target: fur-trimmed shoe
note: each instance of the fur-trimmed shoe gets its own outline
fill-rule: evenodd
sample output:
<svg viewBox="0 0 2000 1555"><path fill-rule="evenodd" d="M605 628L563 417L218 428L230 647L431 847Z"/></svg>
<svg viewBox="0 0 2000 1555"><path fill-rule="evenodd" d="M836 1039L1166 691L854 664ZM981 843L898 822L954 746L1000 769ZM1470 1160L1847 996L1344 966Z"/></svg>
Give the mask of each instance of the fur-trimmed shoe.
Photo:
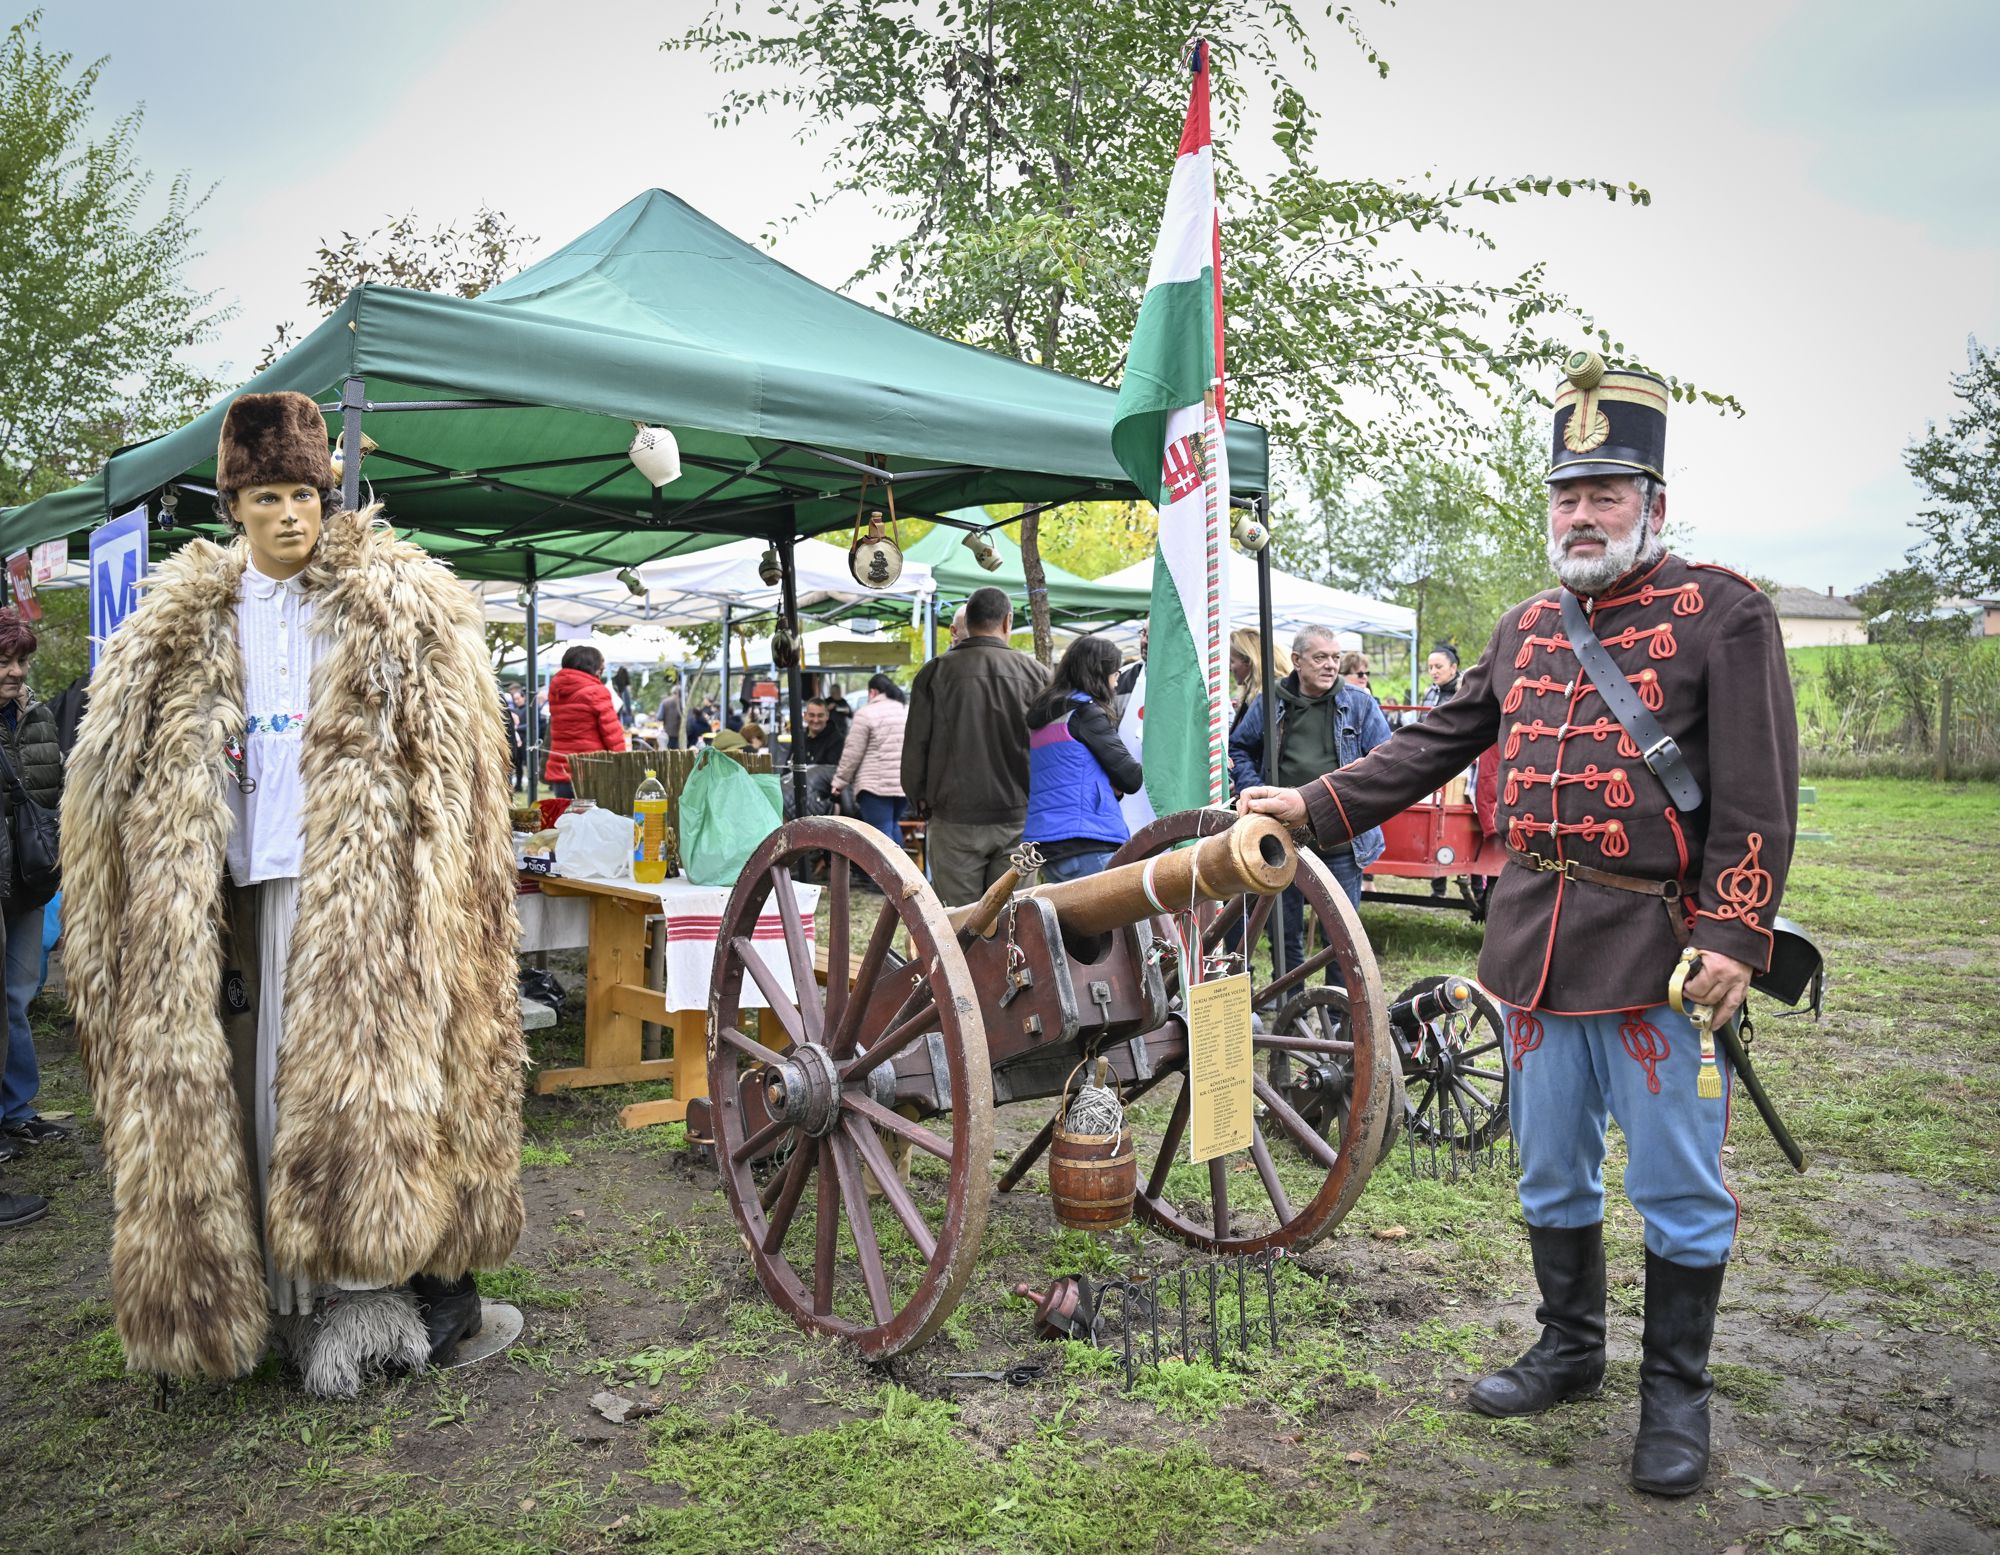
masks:
<svg viewBox="0 0 2000 1555"><path fill-rule="evenodd" d="M1601 1223L1575 1228L1528 1227L1537 1280L1543 1298L1536 1315L1544 1327L1539 1341L1512 1366L1478 1381L1469 1392L1469 1403L1480 1413L1502 1417L1539 1413L1561 1402L1596 1396L1602 1387L1606 1363L1606 1278Z"/></svg>
<svg viewBox="0 0 2000 1555"><path fill-rule="evenodd" d="M315 1296L315 1312L280 1320L280 1329L307 1391L318 1397L352 1399L369 1377L419 1370L428 1362L429 1346L425 1325L412 1292L405 1287L352 1291L323 1287Z"/></svg>

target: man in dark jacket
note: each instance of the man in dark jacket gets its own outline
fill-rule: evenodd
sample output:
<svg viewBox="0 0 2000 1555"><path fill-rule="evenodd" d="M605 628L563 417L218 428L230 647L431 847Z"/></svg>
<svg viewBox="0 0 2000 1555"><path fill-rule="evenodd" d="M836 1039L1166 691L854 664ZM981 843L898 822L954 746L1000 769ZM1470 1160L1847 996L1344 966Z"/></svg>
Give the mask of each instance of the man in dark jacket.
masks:
<svg viewBox="0 0 2000 1555"><path fill-rule="evenodd" d="M799 743L799 755L802 763L811 766L838 765L845 743L833 726L829 706L825 698L815 696L804 704L803 736Z"/></svg>
<svg viewBox="0 0 2000 1555"><path fill-rule="evenodd" d="M929 816L927 851L934 885L947 907L974 903L1005 870L1022 837L1028 796L1029 741L1025 710L1047 682L1046 672L1031 658L1008 648L1013 606L1003 590L982 586L967 600L967 637L941 657L923 665L913 681L901 759L902 782L907 799Z"/></svg>
<svg viewBox="0 0 2000 1555"><path fill-rule="evenodd" d="M1333 633L1325 627L1308 626L1293 641L1294 672L1276 684L1276 771L1267 780L1298 788L1355 761L1389 738L1390 731L1380 707L1370 695L1339 678L1340 649ZM1253 696L1229 741L1232 769L1238 793L1267 781L1262 769L1264 753L1263 699ZM1379 827L1340 845L1316 850L1352 901L1358 905L1365 868L1384 850ZM1295 888L1287 888L1280 906L1287 966L1298 966L1303 954L1303 895Z"/></svg>

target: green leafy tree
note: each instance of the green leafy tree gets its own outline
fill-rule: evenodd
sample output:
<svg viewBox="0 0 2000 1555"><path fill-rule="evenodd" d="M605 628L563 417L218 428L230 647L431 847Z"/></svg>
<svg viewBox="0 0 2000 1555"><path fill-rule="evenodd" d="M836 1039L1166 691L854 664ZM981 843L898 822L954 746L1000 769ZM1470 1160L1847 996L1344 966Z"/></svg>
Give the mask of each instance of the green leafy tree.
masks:
<svg viewBox="0 0 2000 1555"><path fill-rule="evenodd" d="M141 214L154 183L137 156L143 111L134 106L93 136L90 126L104 59L78 67L72 55L41 47L38 10L8 29L0 46L0 364L0 506L22 503L81 480L120 446L180 423L219 388L185 362L188 350L209 340L227 312L186 284L183 272L196 253L195 215L204 201L182 173L170 181L160 213L148 222Z"/></svg>
<svg viewBox="0 0 2000 1555"><path fill-rule="evenodd" d="M1609 355L1630 356L1532 267L1492 281L1437 268L1449 251L1483 261L1496 244L1473 218L1480 207L1585 193L1646 204L1645 190L1598 179L1532 175L1383 183L1322 172L1304 84L1317 63L1290 0L776 0L758 28L746 26L741 0L725 0L666 48L700 53L722 72L753 71L757 82L726 93L714 117L721 127L772 109L829 138L828 185L792 218L842 195L859 196L882 216L882 237L849 282L924 328L1096 381L1116 381L1133 330L1188 94L1178 43L1199 32L1212 46L1232 412L1265 420L1282 451L1380 472L1411 445L1463 452L1480 440L1466 403L1513 399L1581 336L1594 335ZM1234 153L1253 82L1274 105L1268 133L1282 166L1273 177L1251 179ZM1386 74L1348 4L1330 9L1363 61ZM1031 586L1039 581L1040 520L1026 518L1020 534ZM1046 603L1034 595L1037 650L1049 651Z"/></svg>
<svg viewBox="0 0 2000 1555"><path fill-rule="evenodd" d="M1903 713L1908 744L1933 753L1935 777L1950 776L1955 697L1967 666L1970 623L1964 614L1942 606L1940 580L1920 566L1908 566L1885 573L1851 596L1868 617L1870 640L1878 645L1893 697Z"/></svg>
<svg viewBox="0 0 2000 1555"><path fill-rule="evenodd" d="M322 240L304 285L310 304L323 315L334 310L357 285L379 283L473 299L516 272L522 255L539 240L518 231L503 213L482 205L470 219L426 229L413 212L395 216L363 235L343 231L337 240ZM261 371L303 336L295 323L280 323L256 370Z"/></svg>
<svg viewBox="0 0 2000 1555"><path fill-rule="evenodd" d="M1982 350L1976 338L1968 341L1968 369L1952 377L1953 391L1966 407L1941 430L1932 422L1925 435L1906 451L1906 466L1928 495L1928 504L1919 511L1924 540L1910 556L1945 587L1979 595L2000 589L2000 351Z"/></svg>
<svg viewBox="0 0 2000 1555"><path fill-rule="evenodd" d="M1495 621L1508 607L1547 585L1545 460L1539 415L1517 406L1505 413L1487 449L1477 458L1420 457L1409 461L1377 491L1364 492L1341 464L1323 459L1309 467L1308 498L1297 511L1283 515L1274 530L1274 561L1285 570L1342 588L1392 599L1415 610L1420 644L1451 643L1468 663L1483 649Z"/></svg>
<svg viewBox="0 0 2000 1555"><path fill-rule="evenodd" d="M523 253L539 240L519 232L504 214L483 205L468 221L444 223L427 230L412 212L397 216L361 236L343 231L337 240L322 239L304 283L309 303L322 314L332 312L358 285L377 283L474 298L515 271ZM488 622L486 643L496 665L525 659L525 633L522 626ZM259 373L297 343L305 332L292 322L280 324L255 367ZM552 628L544 628L542 649L553 643Z"/></svg>

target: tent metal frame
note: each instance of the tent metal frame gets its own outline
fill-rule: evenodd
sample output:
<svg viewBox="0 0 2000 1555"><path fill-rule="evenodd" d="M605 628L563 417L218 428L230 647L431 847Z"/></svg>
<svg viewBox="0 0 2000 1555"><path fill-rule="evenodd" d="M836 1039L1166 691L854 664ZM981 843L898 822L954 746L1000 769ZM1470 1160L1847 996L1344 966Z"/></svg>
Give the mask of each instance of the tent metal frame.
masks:
<svg viewBox="0 0 2000 1555"><path fill-rule="evenodd" d="M597 455L554 461L533 461L490 471L456 471L377 448L378 453L451 482L469 481L547 501L549 509L576 510L616 522L621 534L633 529L632 516L581 499L624 469L618 459ZM484 399L370 401L363 376L346 377L339 400L320 409L339 416L343 505L352 511L361 504L362 418L367 413L538 408L511 401ZM796 523L763 529L760 535L778 551L781 568L781 619L798 644L786 673L788 714L794 731L803 729L803 633L798 608L795 567ZM1266 773L1272 771L1276 738L1269 544L1257 553ZM978 473L979 466L949 466L892 471L796 442L773 439L779 449L802 453L864 477L860 492L870 484L917 483ZM493 478L497 474L597 463L601 457L614 465L611 472L567 500ZM539 687L539 631L537 546L524 545L526 673L530 687ZM1083 480L1077 493L1031 505L1010 519L983 526L907 508L906 514L974 532L992 529L1110 489L1106 481ZM540 787L540 710L531 698L526 734L528 794L531 802ZM788 512L799 498L826 500L840 493L803 486L786 492L784 481L768 480L791 500L738 509L732 516L746 518L782 507ZM666 514L656 490L652 507L661 528L685 529L684 515L713 496L719 486ZM745 471L713 461L683 461L716 468L736 480L753 469L764 480L772 456L762 456ZM1264 491L1245 498L1229 497L1230 506L1247 506L1268 527L1269 495ZM805 812L805 775L803 765L792 763L795 814ZM567 561L588 559L591 552L555 551ZM1274 936L1274 950L1283 971L1282 935ZM929 624L935 632L935 603ZM735 533L716 529L697 533ZM451 526L430 524L449 533Z"/></svg>

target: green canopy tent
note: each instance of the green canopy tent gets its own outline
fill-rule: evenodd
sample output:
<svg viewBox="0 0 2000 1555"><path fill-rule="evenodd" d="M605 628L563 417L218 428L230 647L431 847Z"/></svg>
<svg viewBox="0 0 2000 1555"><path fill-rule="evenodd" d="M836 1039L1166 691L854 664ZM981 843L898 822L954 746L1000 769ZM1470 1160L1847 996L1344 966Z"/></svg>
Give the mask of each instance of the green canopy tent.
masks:
<svg viewBox="0 0 2000 1555"><path fill-rule="evenodd" d="M790 538L848 528L862 496L879 506L889 476L900 514L935 517L964 505L1136 496L1109 450L1115 391L928 334L810 282L663 191L649 190L564 248L475 300L373 285L359 287L321 327L244 387L244 391L301 390L337 412L353 409L377 446L363 473L399 527L468 577L531 580L630 565L731 537ZM91 482L0 515L0 555L83 530L144 503L166 524L156 543L171 547L209 516L206 500L180 500L170 518L159 510L163 492L204 497L224 408L233 394L181 429L119 452ZM683 475L657 493L625 457L634 422L670 426L682 448ZM1234 491L1253 498L1267 489L1267 444L1261 427L1231 420L1227 432Z"/></svg>
<svg viewBox="0 0 2000 1555"><path fill-rule="evenodd" d="M1020 544L999 525L1013 520L991 521L977 509L946 515L964 528L941 523L908 549L909 559L930 565L939 601L963 601L976 587L997 586L1025 608L1027 588ZM1119 621L1145 616L1150 608L1150 589L1106 585L1080 577L1045 559L1043 566L1051 616L1066 622ZM983 529L1001 564L996 571L984 571L964 544L968 529Z"/></svg>
<svg viewBox="0 0 2000 1555"><path fill-rule="evenodd" d="M363 474L399 528L469 578L534 581L627 566L734 537L763 536L787 555L794 538L845 529L892 484L898 513L936 518L964 506L1138 496L1110 453L1115 391L931 335L811 283L662 190L648 190L562 249L475 300L368 284L242 391L300 390L337 414L351 503ZM183 428L118 452L90 482L0 515L0 556L84 530L144 505L164 550L213 525L207 499L220 423L231 394ZM1233 495L1260 503L1269 481L1264 429L1232 419L1226 429ZM657 491L626 458L633 422L671 427L681 448L683 474ZM358 455L364 431L376 446L363 472Z"/></svg>

